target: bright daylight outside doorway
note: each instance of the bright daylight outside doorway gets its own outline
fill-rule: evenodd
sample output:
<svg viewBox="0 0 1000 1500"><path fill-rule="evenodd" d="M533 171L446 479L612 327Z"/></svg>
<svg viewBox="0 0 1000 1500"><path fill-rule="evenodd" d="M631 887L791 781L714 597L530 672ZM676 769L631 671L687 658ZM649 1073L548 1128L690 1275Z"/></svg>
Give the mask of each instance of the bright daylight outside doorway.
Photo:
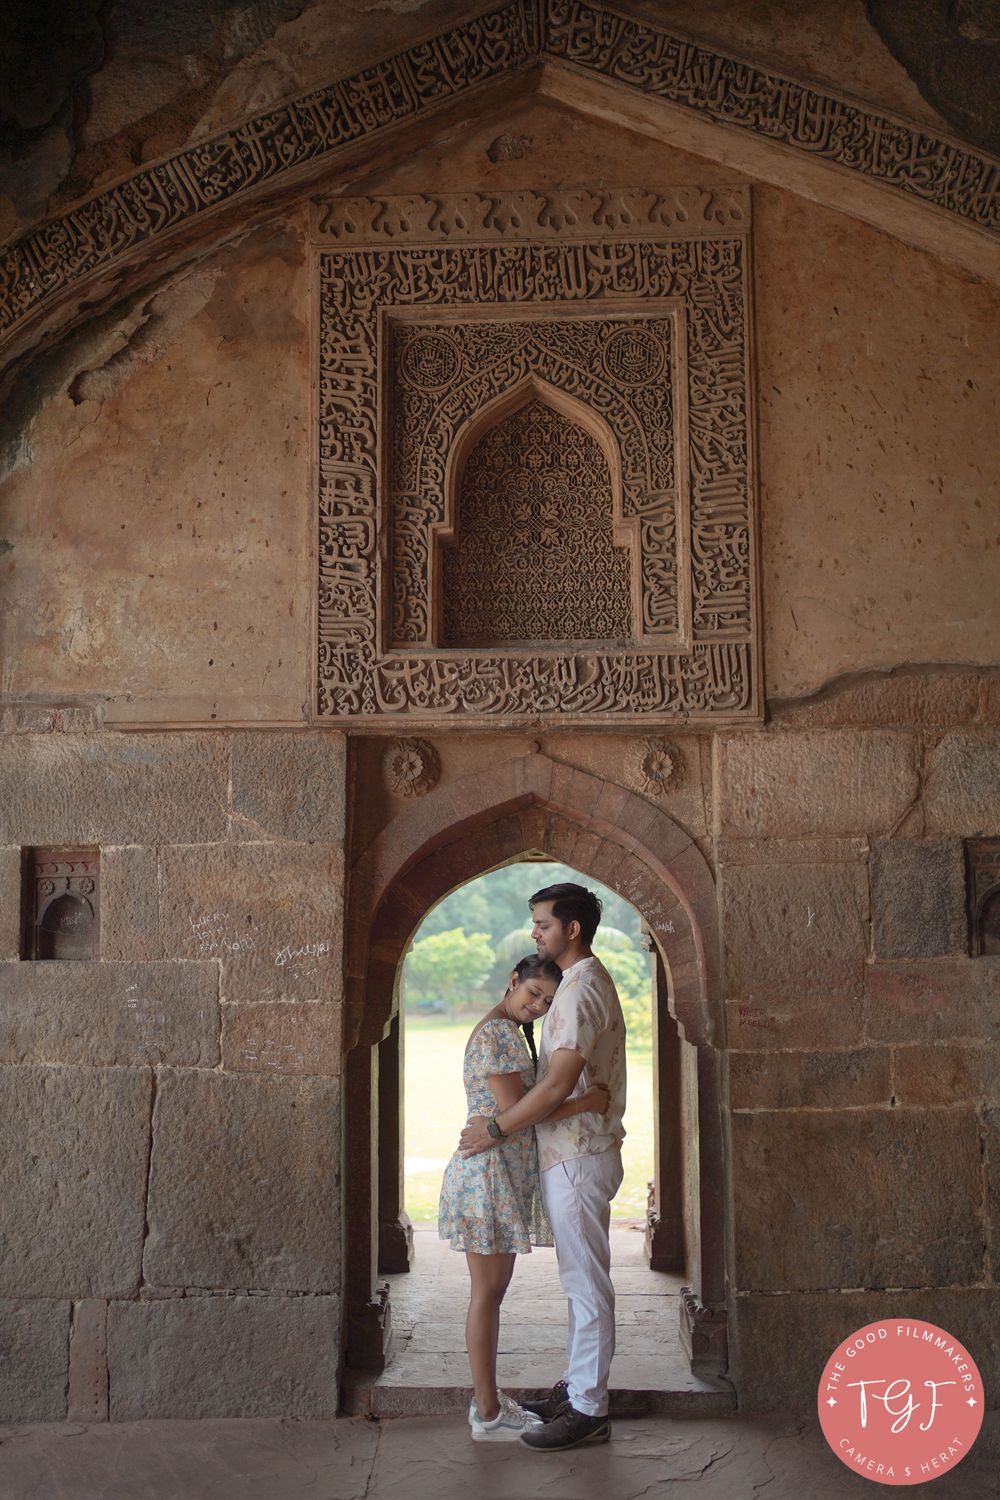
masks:
<svg viewBox="0 0 1000 1500"><path fill-rule="evenodd" d="M502 998L511 970L520 958L535 952L527 899L535 889L561 881L575 881L596 891L605 909L592 947L615 980L626 1022L628 1083L623 1158L626 1178L612 1206L613 1220L645 1222L648 1188L654 1169L652 1070L652 985L649 956L642 946L639 914L619 895L583 874L555 862L530 861L508 865L484 875L455 890L429 913L416 933L403 967L401 1001L404 1031L405 1081L405 1210L415 1227L436 1225L442 1176L467 1115L462 1077L465 1044L477 1020Z"/></svg>

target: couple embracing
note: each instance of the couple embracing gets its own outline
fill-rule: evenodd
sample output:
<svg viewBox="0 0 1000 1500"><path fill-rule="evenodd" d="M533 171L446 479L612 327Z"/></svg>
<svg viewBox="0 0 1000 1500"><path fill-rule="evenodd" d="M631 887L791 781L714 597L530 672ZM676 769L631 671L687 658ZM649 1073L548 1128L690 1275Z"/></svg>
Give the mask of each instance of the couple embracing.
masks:
<svg viewBox="0 0 1000 1500"><path fill-rule="evenodd" d="M443 1178L438 1234L466 1254L472 1288L466 1330L474 1393L468 1415L474 1441L517 1440L538 1451L556 1451L609 1439L608 1382L615 1342L614 1293L610 1273L610 1205L622 1182L621 1150L625 1101L625 1025L613 980L590 948L603 909L597 896L577 884L563 883L540 889L530 899L537 956L524 957L511 973L503 999L475 1026L463 1060L469 1120ZM516 1255L554 1242L562 1288L568 1300L567 1371L545 1399L520 1406L496 1387L500 1307L512 1277ZM533 1022L545 1019L537 1052L533 1038Z"/></svg>

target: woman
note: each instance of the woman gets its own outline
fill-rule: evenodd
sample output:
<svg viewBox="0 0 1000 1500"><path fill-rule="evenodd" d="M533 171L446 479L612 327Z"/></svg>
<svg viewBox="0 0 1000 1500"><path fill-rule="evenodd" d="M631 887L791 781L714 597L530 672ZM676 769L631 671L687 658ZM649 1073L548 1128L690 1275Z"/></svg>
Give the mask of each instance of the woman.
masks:
<svg viewBox="0 0 1000 1500"><path fill-rule="evenodd" d="M465 1252L472 1285L465 1332L475 1394L468 1413L474 1441L515 1440L524 1429L539 1425L539 1420L497 1389L496 1376L500 1307L513 1273L516 1253L530 1253L531 1244L552 1245L552 1237L542 1204L534 1130L521 1130L489 1150L464 1159L456 1151L446 1167L439 1208L439 1236ZM469 1116L495 1114L515 1104L534 1083L537 1059L533 1039L533 1021L547 1012L561 979L561 971L553 961L530 955L521 960L511 974L504 997L474 1028L466 1048L463 1071ZM607 1090L595 1084L583 1094L560 1105L548 1118L555 1120L584 1111L604 1112L608 1104Z"/></svg>

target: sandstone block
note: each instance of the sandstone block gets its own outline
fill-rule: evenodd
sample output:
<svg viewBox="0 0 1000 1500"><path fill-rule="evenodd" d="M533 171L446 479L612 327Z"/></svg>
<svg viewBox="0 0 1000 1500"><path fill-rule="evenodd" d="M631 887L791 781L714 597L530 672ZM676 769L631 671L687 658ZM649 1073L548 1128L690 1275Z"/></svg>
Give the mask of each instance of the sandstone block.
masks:
<svg viewBox="0 0 1000 1500"><path fill-rule="evenodd" d="M170 841L186 843L226 838L227 826L228 757L223 736L154 734L133 736L110 733L103 734L17 735L0 738L0 844L37 845L150 845Z"/></svg>
<svg viewBox="0 0 1000 1500"><path fill-rule="evenodd" d="M293 1000L339 1002L341 987L344 882L342 849L327 845L262 844L224 845L165 848L161 855L161 925L167 957L222 961L222 998L230 1003Z"/></svg>
<svg viewBox="0 0 1000 1500"><path fill-rule="evenodd" d="M979 1129L975 1111L864 1110L734 1114L732 1124L737 1288L742 1291L793 1291L865 1286L890 1287L955 1285L980 1281L984 1271L984 1236Z"/></svg>
<svg viewBox="0 0 1000 1500"><path fill-rule="evenodd" d="M340 1283L340 1081L171 1070L161 1072L154 1115L147 1240L143 1266L146 1281L158 1286L336 1292Z"/></svg>
<svg viewBox="0 0 1000 1500"><path fill-rule="evenodd" d="M714 846L718 865L769 864L773 865L850 863L864 860L869 852L867 840L862 838L758 839L720 837Z"/></svg>
<svg viewBox="0 0 1000 1500"><path fill-rule="evenodd" d="M957 834L965 837L997 834L1000 820L1000 731L966 731L947 732L927 753L925 789L923 800L927 831Z"/></svg>
<svg viewBox="0 0 1000 1500"><path fill-rule="evenodd" d="M4 988L4 1003L0 1011L0 1063L46 1063L132 1066L167 1062L212 1067L219 1059L218 967L213 963L173 963L127 964L46 961L0 965L0 981Z"/></svg>
<svg viewBox="0 0 1000 1500"><path fill-rule="evenodd" d="M231 736L232 820L231 836L236 840L271 838L301 842L339 843L345 831L346 735L322 730L292 733L276 732L242 733Z"/></svg>
<svg viewBox="0 0 1000 1500"><path fill-rule="evenodd" d="M968 929L964 851L960 840L930 839L921 840L881 839L872 843L870 867L874 951L877 958L918 958L968 951Z"/></svg>
<svg viewBox="0 0 1000 1500"><path fill-rule="evenodd" d="M4 1267L4 1289L13 1297L76 1297L129 1296L138 1288L142 1246L152 1078L148 1069L85 1069L25 1066L0 1068L0 1133L7 1159L0 1256Z"/></svg>
<svg viewBox="0 0 1000 1500"><path fill-rule="evenodd" d="M1000 1102L1000 1047L996 1044L970 1044L939 1043L896 1047L894 1051L894 1092L900 1104L907 1105L942 1106L958 1103L985 1100Z"/></svg>
<svg viewBox="0 0 1000 1500"><path fill-rule="evenodd" d="M727 1045L733 1050L770 1050L778 1048L850 1048L862 1043L864 1027L863 999L859 996L810 996L801 998L765 997L761 1000L726 1000Z"/></svg>
<svg viewBox="0 0 1000 1500"><path fill-rule="evenodd" d="M866 873L863 864L798 865L727 866L720 879L721 912L730 998L771 1006L777 999L856 995L863 990L868 901Z"/></svg>
<svg viewBox="0 0 1000 1500"><path fill-rule="evenodd" d="M65 1418L71 1307L68 1301L26 1301L0 1300L0 1422L15 1423L60 1421Z"/></svg>
<svg viewBox="0 0 1000 1500"><path fill-rule="evenodd" d="M779 711L781 718L797 727L884 726L949 726L976 720L979 710L981 676L975 672L944 673L874 676L868 681L852 684L814 702L785 704Z"/></svg>
<svg viewBox="0 0 1000 1500"><path fill-rule="evenodd" d="M989 1223L990 1265L991 1279L996 1282L1000 1273L1000 1107L991 1106L982 1111L984 1138L984 1162L986 1181L985 1193Z"/></svg>
<svg viewBox="0 0 1000 1500"><path fill-rule="evenodd" d="M877 963L869 966L866 973L865 1034L873 1040L904 1042L1000 1038L1000 956L972 958L941 958L912 962Z"/></svg>
<svg viewBox="0 0 1000 1500"><path fill-rule="evenodd" d="M843 1108L888 1103L891 1093L889 1048L841 1051L752 1051L730 1053L730 1104L733 1109Z"/></svg>
<svg viewBox="0 0 1000 1500"><path fill-rule="evenodd" d="M112 1421L166 1418L255 1417L333 1418L337 1414L341 1300L337 1296L287 1297L215 1296L114 1304L109 1309L108 1346Z"/></svg>
<svg viewBox="0 0 1000 1500"><path fill-rule="evenodd" d="M107 1313L109 1305L105 1299L85 1299L74 1304L70 1344L70 1359L67 1416L71 1422L108 1421Z"/></svg>
<svg viewBox="0 0 1000 1500"><path fill-rule="evenodd" d="M103 848L101 855L101 956L107 961L146 961L162 958L163 949L159 926L158 853L156 849L137 847Z"/></svg>
<svg viewBox="0 0 1000 1500"><path fill-rule="evenodd" d="M785 1296L748 1296L735 1299L730 1338L736 1351L735 1374L742 1410L792 1409L814 1413L818 1375L838 1343L861 1326L882 1319L928 1323L943 1327L961 1341L973 1356L983 1378L988 1405L996 1407L1000 1390L1000 1346L995 1333L1000 1317L1000 1287L962 1289L929 1289L896 1291L795 1293Z"/></svg>
<svg viewBox="0 0 1000 1500"><path fill-rule="evenodd" d="M298 1003L280 1004L265 1003L260 1005L225 1006L223 1012L222 1051L223 1065L227 1071L336 1076L342 1071L342 1006Z"/></svg>
<svg viewBox="0 0 1000 1500"><path fill-rule="evenodd" d="M0 848L0 960L17 960L20 955L21 869L21 852L19 847L9 848Z"/></svg>
<svg viewBox="0 0 1000 1500"><path fill-rule="evenodd" d="M719 739L720 828L731 838L795 837L889 832L915 798L918 787L914 736L901 732L839 729L824 731L737 734Z"/></svg>

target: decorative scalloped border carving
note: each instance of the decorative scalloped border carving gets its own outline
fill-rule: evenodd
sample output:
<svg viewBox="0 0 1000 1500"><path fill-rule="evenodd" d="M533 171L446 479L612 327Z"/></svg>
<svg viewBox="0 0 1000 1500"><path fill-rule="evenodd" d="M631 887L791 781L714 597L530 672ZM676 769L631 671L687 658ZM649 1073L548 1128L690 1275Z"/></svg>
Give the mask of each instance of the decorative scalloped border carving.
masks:
<svg viewBox="0 0 1000 1500"><path fill-rule="evenodd" d="M4 342L63 294L219 208L277 184L313 162L329 159L380 131L414 119L476 87L545 59L606 79L840 167L987 232L1000 233L1000 162L968 146L641 22L577 0L514 0L350 77L303 96L144 169L30 233L0 255L0 337Z"/></svg>

